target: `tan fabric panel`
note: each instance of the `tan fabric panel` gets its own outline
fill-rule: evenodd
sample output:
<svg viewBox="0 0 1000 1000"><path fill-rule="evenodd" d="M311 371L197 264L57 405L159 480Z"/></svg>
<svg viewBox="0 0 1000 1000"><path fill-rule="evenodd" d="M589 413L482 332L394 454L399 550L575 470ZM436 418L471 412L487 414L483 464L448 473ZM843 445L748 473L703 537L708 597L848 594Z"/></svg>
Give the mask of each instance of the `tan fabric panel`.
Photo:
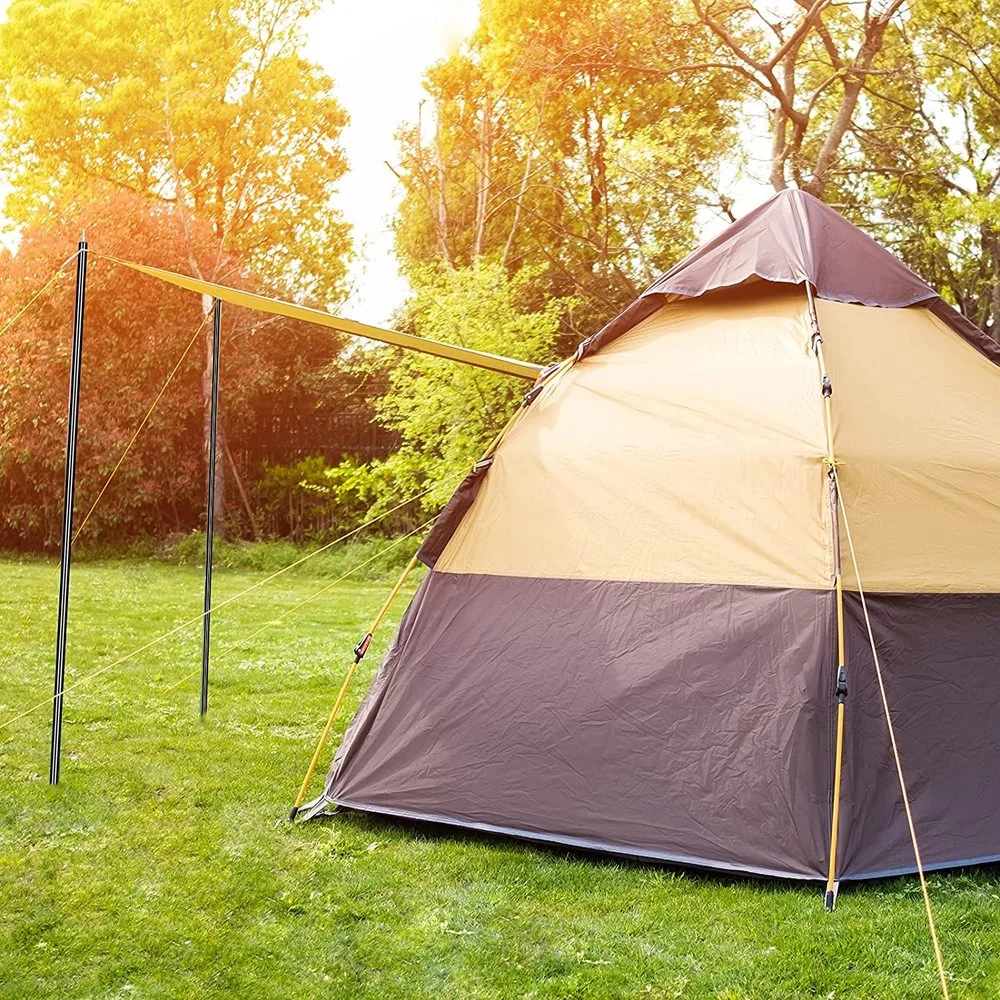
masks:
<svg viewBox="0 0 1000 1000"><path fill-rule="evenodd" d="M1000 592L1000 369L924 308L881 309L819 301L817 306L833 393L834 441L839 476L856 547L863 587L874 592ZM857 587L845 538L843 542L845 583Z"/></svg>
<svg viewBox="0 0 1000 1000"><path fill-rule="evenodd" d="M828 587L832 579L829 514L823 462L825 441L817 365L808 347L809 332L804 292L764 290L671 303L600 352L582 361L549 393L537 401L500 448L480 494L435 566L439 571L557 578L739 584L778 587Z"/></svg>

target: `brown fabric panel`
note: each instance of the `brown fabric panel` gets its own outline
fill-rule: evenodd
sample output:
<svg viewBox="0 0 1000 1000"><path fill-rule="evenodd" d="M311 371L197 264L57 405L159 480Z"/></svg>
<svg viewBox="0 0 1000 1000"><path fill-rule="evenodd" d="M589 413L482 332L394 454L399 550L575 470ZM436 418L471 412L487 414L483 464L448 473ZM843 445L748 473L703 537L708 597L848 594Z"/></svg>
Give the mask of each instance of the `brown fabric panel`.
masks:
<svg viewBox="0 0 1000 1000"><path fill-rule="evenodd" d="M483 484L492 461L491 456L478 463L459 485L454 493L436 518L433 526L421 545L417 553L419 560L429 567L433 567L475 500Z"/></svg>
<svg viewBox="0 0 1000 1000"><path fill-rule="evenodd" d="M768 281L797 284L810 280L819 296L830 300L882 307L903 307L935 298L937 294L900 260L826 204L802 191L792 189L780 192L689 255L650 286L645 294L660 292L694 297L714 288L738 285L754 277Z"/></svg>
<svg viewBox="0 0 1000 1000"><path fill-rule="evenodd" d="M644 318L641 302L648 297L658 302L669 296L698 297L717 289L743 285L756 280L795 285L810 281L819 297L842 302L893 308L939 300L938 294L898 259L833 209L803 191L791 189L778 193L688 255L646 289L640 298L584 344L585 354L600 350Z"/></svg>
<svg viewBox="0 0 1000 1000"><path fill-rule="evenodd" d="M925 305L936 317L962 337L993 363L1000 365L1000 344L984 332L952 306L939 296Z"/></svg>
<svg viewBox="0 0 1000 1000"><path fill-rule="evenodd" d="M1000 726L996 720L1000 700L1000 594L866 595L923 859L930 868L1000 857ZM841 854L841 869L847 878L916 870L859 596L851 593L847 595L849 695L847 704Z"/></svg>
<svg viewBox="0 0 1000 1000"><path fill-rule="evenodd" d="M901 261L828 206L802 191L791 189L775 195L690 254L654 282L636 301L580 346L582 355L593 354L626 333L672 297L699 297L723 289L747 291L758 281L794 285L811 282L819 299L888 308L923 305L992 362L1000 365L1000 346L942 298Z"/></svg>
<svg viewBox="0 0 1000 1000"><path fill-rule="evenodd" d="M496 577L432 572L425 579L330 772L326 795L354 807L426 817L617 851L745 870L821 878L827 849L830 806L833 657L832 595L827 591Z"/></svg>

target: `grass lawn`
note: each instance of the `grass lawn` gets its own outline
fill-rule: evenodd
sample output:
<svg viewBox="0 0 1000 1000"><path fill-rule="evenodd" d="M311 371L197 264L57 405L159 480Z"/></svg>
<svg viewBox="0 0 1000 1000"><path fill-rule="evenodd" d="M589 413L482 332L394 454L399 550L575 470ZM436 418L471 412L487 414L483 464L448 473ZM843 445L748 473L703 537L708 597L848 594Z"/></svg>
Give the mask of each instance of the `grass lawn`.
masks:
<svg viewBox="0 0 1000 1000"><path fill-rule="evenodd" d="M217 613L214 625L215 662L208 719L197 718L197 677L166 690L199 665L200 631L196 625L67 695L62 785L47 786L48 707L0 731L0 998L192 998L197 997L538 998L932 998L938 993L917 881L908 878L845 889L834 916L824 913L820 888L721 878L570 855L506 841L412 828L351 814L294 827L284 821L355 644L388 588L375 582L343 583L227 655L225 648L329 582L329 577L295 571ZM201 611L200 570L150 563L98 563L74 568L69 682ZM993 867L930 878L954 998L1000 997L1000 876ZM0 724L50 694L55 611L49 598L14 652L0 652ZM0 648L35 595L54 592L51 565L0 563ZM405 602L401 599L359 673L336 737L359 701ZM216 576L216 600L223 600L265 574L228 570Z"/></svg>

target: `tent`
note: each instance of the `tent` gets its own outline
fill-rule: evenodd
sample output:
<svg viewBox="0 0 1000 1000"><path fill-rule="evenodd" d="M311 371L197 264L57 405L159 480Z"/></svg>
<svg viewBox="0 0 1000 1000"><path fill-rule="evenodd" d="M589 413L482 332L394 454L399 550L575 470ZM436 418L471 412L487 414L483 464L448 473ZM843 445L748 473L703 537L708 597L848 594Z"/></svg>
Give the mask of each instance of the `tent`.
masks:
<svg viewBox="0 0 1000 1000"><path fill-rule="evenodd" d="M518 422L460 486L419 551L428 570L340 747L311 814L336 806L642 858L791 879L858 879L915 871L915 859L866 620L868 614L925 869L1000 859L1000 352L890 253L829 208L801 191L786 191L752 212L670 270L529 398Z"/></svg>

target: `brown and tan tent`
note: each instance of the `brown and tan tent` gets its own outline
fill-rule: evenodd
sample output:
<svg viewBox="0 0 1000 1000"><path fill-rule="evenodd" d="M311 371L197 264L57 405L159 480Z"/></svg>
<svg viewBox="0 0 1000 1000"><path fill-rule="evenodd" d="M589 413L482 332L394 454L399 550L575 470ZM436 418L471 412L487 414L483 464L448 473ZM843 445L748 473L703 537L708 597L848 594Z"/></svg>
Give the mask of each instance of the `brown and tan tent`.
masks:
<svg viewBox="0 0 1000 1000"><path fill-rule="evenodd" d="M429 569L347 734L312 813L330 805L671 862L799 879L827 878L836 777L840 607L849 684L845 713L835 877L853 879L914 871L914 859L859 589L863 587L925 868L1000 859L1000 369L996 347L891 255L829 208L799 191L778 195L673 268L536 391L509 433L459 488L420 551Z"/></svg>

